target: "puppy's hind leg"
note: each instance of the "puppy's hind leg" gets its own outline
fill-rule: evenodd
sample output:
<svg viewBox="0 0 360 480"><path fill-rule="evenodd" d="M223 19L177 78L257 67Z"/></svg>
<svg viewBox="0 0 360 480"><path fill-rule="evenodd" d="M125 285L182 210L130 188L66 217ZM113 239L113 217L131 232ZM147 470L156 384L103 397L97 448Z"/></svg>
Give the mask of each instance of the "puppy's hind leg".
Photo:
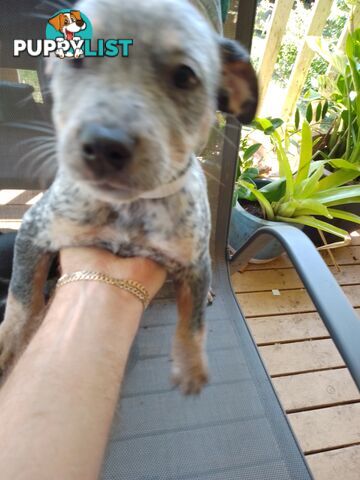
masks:
<svg viewBox="0 0 360 480"><path fill-rule="evenodd" d="M21 352L24 346L29 340L41 321L43 312L45 305L43 292L48 273L50 263L52 255L36 246L31 238L20 229L16 239L12 274L7 301L4 320L0 326L0 377L14 362L18 353Z"/></svg>
<svg viewBox="0 0 360 480"><path fill-rule="evenodd" d="M184 278L176 282L175 286L176 290L178 311L179 315L173 344L172 353L173 364L172 379L175 384L179 386L184 394L198 394L208 381L208 377L207 362L205 350L205 330L204 317L207 301L207 296L210 285L210 265L208 260L203 260L204 264L195 266L187 271Z"/></svg>

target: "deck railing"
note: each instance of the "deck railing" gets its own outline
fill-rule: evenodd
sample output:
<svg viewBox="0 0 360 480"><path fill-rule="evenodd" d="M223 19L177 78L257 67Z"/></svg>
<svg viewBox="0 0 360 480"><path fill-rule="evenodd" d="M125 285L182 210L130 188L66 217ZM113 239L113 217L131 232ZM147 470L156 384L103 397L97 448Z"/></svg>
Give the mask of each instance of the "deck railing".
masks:
<svg viewBox="0 0 360 480"><path fill-rule="evenodd" d="M281 116L285 120L289 119L293 114L306 80L308 71L315 54L310 48L307 43L307 37L312 36L321 36L324 28L329 17L331 9L335 0L317 0L310 11L305 35L303 39L302 44L298 50L295 62L283 97L282 112ZM276 63L285 34L291 11L294 6L295 0L276 0L275 4L272 10L271 18L265 40L265 45L258 69L260 82L261 100L259 111L260 116L266 100ZM354 27L360 27L360 0L353 8L348 20L340 36L337 47L343 51L346 37L351 22Z"/></svg>

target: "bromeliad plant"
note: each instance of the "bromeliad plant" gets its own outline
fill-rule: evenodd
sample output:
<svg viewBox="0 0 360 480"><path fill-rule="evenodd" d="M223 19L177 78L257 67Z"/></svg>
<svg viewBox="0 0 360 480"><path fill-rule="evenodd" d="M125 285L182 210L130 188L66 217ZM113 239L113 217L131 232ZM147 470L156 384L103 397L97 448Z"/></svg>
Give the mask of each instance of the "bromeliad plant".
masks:
<svg viewBox="0 0 360 480"><path fill-rule="evenodd" d="M262 132L265 136L269 136L284 124L283 120L279 118L265 117L267 118L257 118L251 123L249 127L245 127L242 131L242 136L240 141L239 156L236 176L237 180L243 180L256 186L255 180L262 174L267 173L272 169L263 166L262 169L258 161L254 160L259 148L263 147L263 143L252 143L248 138L256 131ZM246 188L242 187L238 184L238 188L234 191L233 206L235 206L237 200L242 194L246 196Z"/></svg>
<svg viewBox="0 0 360 480"><path fill-rule="evenodd" d="M327 44L320 37L309 37L308 42L310 47L325 60L329 63L333 73L318 77L319 91L323 93L316 98L317 105L314 112L312 101L309 102L306 111L306 118L310 122L315 120L325 131L317 135L317 142L314 153L314 158L335 159L329 162L333 168L348 169L356 171L360 177L360 28L348 33L345 46L345 52L331 52ZM295 124L299 119L299 111L296 112ZM327 119L324 118L327 113Z"/></svg>
<svg viewBox="0 0 360 480"><path fill-rule="evenodd" d="M345 184L357 177L358 171L341 169L324 177L324 167L329 160L312 162L313 144L311 130L308 122L304 120L301 132L301 144L298 170L295 176L292 172L286 147L287 141L283 141L277 130L272 131L270 135L276 151L279 168L280 179L272 182L259 189L252 183L240 177L237 181L235 193L238 200L244 199L252 201L256 201L260 204L264 218L269 220L306 225L335 235L344 239L349 237L347 232L317 217L324 217L328 219L339 218L360 224L360 217L333 207L349 203L360 202L360 186L346 186ZM271 127L271 122L262 118L263 126Z"/></svg>

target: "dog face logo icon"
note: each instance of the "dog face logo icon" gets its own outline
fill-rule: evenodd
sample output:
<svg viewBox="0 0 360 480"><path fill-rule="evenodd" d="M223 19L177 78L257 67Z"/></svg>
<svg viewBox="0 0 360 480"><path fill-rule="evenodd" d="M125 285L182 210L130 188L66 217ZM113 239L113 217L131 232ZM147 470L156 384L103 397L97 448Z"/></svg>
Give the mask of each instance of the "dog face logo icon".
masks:
<svg viewBox="0 0 360 480"><path fill-rule="evenodd" d="M49 19L46 31L46 35L48 39L52 39L58 41L58 47L55 53L59 58L71 57L78 58L82 57L84 55L83 46L85 39L91 39L91 34L92 30L90 22L84 14L77 10L62 10Z"/></svg>
<svg viewBox="0 0 360 480"><path fill-rule="evenodd" d="M86 22L82 19L80 11L73 10L68 13L60 13L50 19L49 22L55 29L59 31L63 34L65 39L69 41L74 39L75 33L86 29Z"/></svg>

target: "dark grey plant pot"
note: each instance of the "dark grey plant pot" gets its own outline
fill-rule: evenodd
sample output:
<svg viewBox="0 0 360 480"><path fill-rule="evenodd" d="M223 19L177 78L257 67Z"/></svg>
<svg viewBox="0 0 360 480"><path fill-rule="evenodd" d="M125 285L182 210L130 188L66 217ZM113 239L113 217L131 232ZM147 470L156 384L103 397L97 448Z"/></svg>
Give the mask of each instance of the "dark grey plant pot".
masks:
<svg viewBox="0 0 360 480"><path fill-rule="evenodd" d="M228 242L232 250L237 251L256 230L264 226L273 226L278 223L259 218L249 213L238 203L232 210L230 223L229 238ZM280 243L276 240L272 240L254 257L254 261L259 263L269 261L281 255L284 251ZM302 229L301 225L290 224L293 226Z"/></svg>

